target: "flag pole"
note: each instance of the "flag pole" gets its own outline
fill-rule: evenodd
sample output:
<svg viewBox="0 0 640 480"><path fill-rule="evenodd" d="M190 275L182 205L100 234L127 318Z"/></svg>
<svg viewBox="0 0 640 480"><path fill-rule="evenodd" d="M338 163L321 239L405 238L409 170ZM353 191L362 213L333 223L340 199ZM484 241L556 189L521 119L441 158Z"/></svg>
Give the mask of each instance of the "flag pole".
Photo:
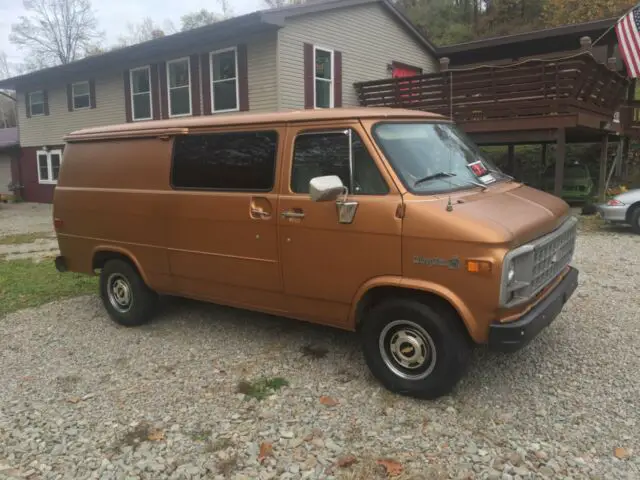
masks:
<svg viewBox="0 0 640 480"><path fill-rule="evenodd" d="M612 30L615 28L619 21L627 15L637 7L640 7L640 3L637 4L632 7L622 15L599 37L594 41L592 43L592 47L594 46L601 40Z"/></svg>

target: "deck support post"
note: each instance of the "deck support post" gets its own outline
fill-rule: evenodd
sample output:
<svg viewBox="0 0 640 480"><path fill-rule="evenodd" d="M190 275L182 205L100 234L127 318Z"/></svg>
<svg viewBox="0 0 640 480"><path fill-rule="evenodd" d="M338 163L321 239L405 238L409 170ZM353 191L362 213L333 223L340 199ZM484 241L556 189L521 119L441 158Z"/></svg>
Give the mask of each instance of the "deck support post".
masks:
<svg viewBox="0 0 640 480"><path fill-rule="evenodd" d="M556 150L555 178L554 189L554 195L560 197L561 195L564 177L564 169L566 145L566 130L562 128L557 129Z"/></svg>
<svg viewBox="0 0 640 480"><path fill-rule="evenodd" d="M606 193L605 189L607 174L608 143L608 135L604 134L602 138L601 147L600 163L599 174L599 186L598 191L600 200L604 202Z"/></svg>

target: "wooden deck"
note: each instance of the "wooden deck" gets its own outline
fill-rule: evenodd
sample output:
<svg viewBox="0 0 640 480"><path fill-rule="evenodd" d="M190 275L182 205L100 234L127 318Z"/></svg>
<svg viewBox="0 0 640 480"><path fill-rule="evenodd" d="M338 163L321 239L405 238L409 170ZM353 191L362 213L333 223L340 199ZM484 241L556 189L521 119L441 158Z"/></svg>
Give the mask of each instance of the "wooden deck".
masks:
<svg viewBox="0 0 640 480"><path fill-rule="evenodd" d="M361 106L383 106L426 110L450 116L480 143L489 144L556 142L559 129L566 135L566 141L600 141L603 134L613 134L635 128L640 136L640 104L632 110L622 108L626 97L629 80L596 60L587 52L566 60L532 60L504 66L484 66L473 69L447 70L442 72L409 77L361 82L354 84ZM615 113L620 112L621 125L614 122Z"/></svg>

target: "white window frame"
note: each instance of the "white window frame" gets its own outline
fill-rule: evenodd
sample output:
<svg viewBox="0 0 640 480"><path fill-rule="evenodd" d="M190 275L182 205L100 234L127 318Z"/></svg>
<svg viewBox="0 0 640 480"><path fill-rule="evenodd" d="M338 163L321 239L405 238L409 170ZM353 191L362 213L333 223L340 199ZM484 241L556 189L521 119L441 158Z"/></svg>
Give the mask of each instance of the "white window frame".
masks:
<svg viewBox="0 0 640 480"><path fill-rule="evenodd" d="M334 108L334 93L335 71L335 58L333 49L326 48L319 46L314 45L313 52L313 68L314 72L313 79L314 107L315 109ZM331 76L330 80L325 79L316 77L316 52L319 50L326 53L330 53L330 58ZM317 97L316 86L317 80L326 82L328 81L330 85L329 100L329 107L318 107L316 103L317 101Z"/></svg>
<svg viewBox="0 0 640 480"><path fill-rule="evenodd" d="M58 183L58 180L52 180L52 174L53 170L51 156L55 154L59 155L60 161L59 169L61 168L63 160L62 151L61 149L56 149L54 150L38 150L36 153L36 164L39 184L50 184L54 185ZM40 155L46 155L47 159L47 178L43 179L41 176L40 165Z"/></svg>
<svg viewBox="0 0 640 480"><path fill-rule="evenodd" d="M80 82L76 82L72 84L72 110L75 111L86 110L91 108L91 96L90 81L82 81ZM87 84L87 93L86 95L88 98L88 106L84 107L76 108L75 105L75 97L76 99L75 89L76 85L80 85L83 84ZM85 96L84 94L77 96Z"/></svg>
<svg viewBox="0 0 640 480"><path fill-rule="evenodd" d="M44 90L36 90L38 91L29 92L28 96L29 98L29 104L28 106L29 110L29 114L31 117L36 116L44 116L45 114L45 107ZM38 93L42 94L43 99L42 100L43 111L40 113L34 114L32 110L32 101L31 99L33 94L37 94Z"/></svg>
<svg viewBox="0 0 640 480"><path fill-rule="evenodd" d="M131 109L131 118L133 122L139 121L143 121L152 120L154 115L153 108L153 90L150 65L147 65L135 68L129 70L130 99ZM150 117L142 118L135 118L134 95L139 95L143 92L134 93L133 82L133 73L142 70L146 70L148 75L149 83L149 89ZM144 92L145 95L147 92Z"/></svg>
<svg viewBox="0 0 640 480"><path fill-rule="evenodd" d="M167 94L167 107L170 119L171 118L187 116L192 116L192 103L191 78L191 74L190 57L184 57L172 60L166 62ZM184 86L180 87L170 87L170 73L169 66L174 63L183 62L186 60L187 61L188 81L188 85L185 87L188 88L189 96L189 112L182 114L172 114L171 109L171 89L185 88Z"/></svg>
<svg viewBox="0 0 640 480"><path fill-rule="evenodd" d="M237 46L227 48L210 52L209 56L210 76L210 81L211 83L210 88L211 106L212 114L215 114L229 112L235 112L240 111L239 84L238 67L238 55ZM227 82L231 79L214 80L213 69L214 67L213 56L233 50L235 58L235 81L236 107L232 109L218 110L215 109L215 102L214 87L215 83Z"/></svg>

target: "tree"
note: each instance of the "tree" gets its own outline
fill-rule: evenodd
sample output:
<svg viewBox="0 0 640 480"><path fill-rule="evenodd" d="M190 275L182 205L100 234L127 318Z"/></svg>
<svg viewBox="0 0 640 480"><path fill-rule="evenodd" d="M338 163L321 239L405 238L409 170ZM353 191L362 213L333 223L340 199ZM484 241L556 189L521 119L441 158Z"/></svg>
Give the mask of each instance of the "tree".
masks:
<svg viewBox="0 0 640 480"><path fill-rule="evenodd" d="M171 21L165 21L162 27L154 22L150 17L146 17L138 24L127 23L127 33L118 38L118 47L124 47L163 37L167 34L175 33L176 29Z"/></svg>
<svg viewBox="0 0 640 480"><path fill-rule="evenodd" d="M7 90L0 89L0 128L7 128L17 126L17 113L15 97L15 92ZM13 75L12 67L5 52L0 52L0 79L8 78Z"/></svg>
<svg viewBox="0 0 640 480"><path fill-rule="evenodd" d="M587 1L577 0L546 0L543 11L543 18L547 26L554 26L584 22L592 20L621 16L637 4L637 0L591 0Z"/></svg>
<svg viewBox="0 0 640 480"><path fill-rule="evenodd" d="M89 0L24 0L23 6L27 11L27 15L20 16L18 23L12 25L10 41L21 49L26 50L33 66L38 67L66 64L83 57L88 49L104 35L97 30L98 24Z"/></svg>
<svg viewBox="0 0 640 480"><path fill-rule="evenodd" d="M277 8L285 6L294 5L299 5L307 2L305 1L307 0L264 0L264 3L270 8Z"/></svg>
<svg viewBox="0 0 640 480"><path fill-rule="evenodd" d="M181 30L185 31L215 23L223 19L221 16L213 12L211 12L205 9L201 9L201 10L183 15L181 18Z"/></svg>

